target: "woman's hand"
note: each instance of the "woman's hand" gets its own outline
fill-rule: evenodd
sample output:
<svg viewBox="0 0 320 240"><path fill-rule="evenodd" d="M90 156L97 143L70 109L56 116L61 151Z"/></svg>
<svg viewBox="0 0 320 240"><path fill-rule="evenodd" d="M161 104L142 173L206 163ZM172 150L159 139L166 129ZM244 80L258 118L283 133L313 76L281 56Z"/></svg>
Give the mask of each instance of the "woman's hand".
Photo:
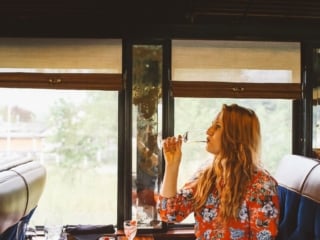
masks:
<svg viewBox="0 0 320 240"><path fill-rule="evenodd" d="M181 159L182 154L181 150L182 140L182 136L179 135L178 138L174 137L170 137L166 138L163 142L163 152L164 156L167 166L179 166Z"/></svg>
<svg viewBox="0 0 320 240"><path fill-rule="evenodd" d="M175 196L177 192L177 183L179 168L180 163L182 154L181 149L182 141L182 137L178 135L178 138L174 137L169 137L164 140L163 139L162 146L163 152L166 164L164 176L162 185L160 190L160 194L161 196L169 198Z"/></svg>

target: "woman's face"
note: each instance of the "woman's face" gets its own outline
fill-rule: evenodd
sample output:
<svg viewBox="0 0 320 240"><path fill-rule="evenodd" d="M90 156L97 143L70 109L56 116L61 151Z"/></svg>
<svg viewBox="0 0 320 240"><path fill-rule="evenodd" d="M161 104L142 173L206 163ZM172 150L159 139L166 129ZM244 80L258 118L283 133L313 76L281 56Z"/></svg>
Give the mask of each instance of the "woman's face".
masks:
<svg viewBox="0 0 320 240"><path fill-rule="evenodd" d="M206 150L210 153L211 153L218 156L221 150L221 138L223 129L222 118L222 113L221 111L217 118L207 130L207 143Z"/></svg>

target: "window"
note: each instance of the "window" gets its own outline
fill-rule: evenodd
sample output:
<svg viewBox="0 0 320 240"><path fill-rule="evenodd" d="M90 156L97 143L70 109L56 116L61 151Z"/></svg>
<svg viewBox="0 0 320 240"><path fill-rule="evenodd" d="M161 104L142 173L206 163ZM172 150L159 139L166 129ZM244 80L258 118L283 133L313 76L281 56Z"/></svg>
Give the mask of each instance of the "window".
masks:
<svg viewBox="0 0 320 240"><path fill-rule="evenodd" d="M276 168L283 155L288 154L292 152L292 148L291 144L292 140L292 100L266 99L239 99L221 98L217 99L195 98L175 98L175 134L180 134L186 131L197 129L206 129L210 126L216 115L221 109L222 104L227 104L236 103L242 106L252 108L257 114L260 121L262 137L262 160L266 169L272 173L275 173ZM204 148L204 143L189 143L184 145L185 151L184 155L188 160L182 162L182 164L188 164L190 167L183 168L185 173L186 169L194 170L195 161L200 165L209 157ZM183 174L185 178L181 179L180 184L185 183L187 177L192 176L189 170L187 174ZM187 121L184 119L190 119Z"/></svg>
<svg viewBox="0 0 320 240"><path fill-rule="evenodd" d="M140 228L161 228L157 216L156 204L160 182L161 170L161 164L162 164L159 146L157 140L162 131L162 91L163 45L152 45L134 44L132 47L132 60L133 64L132 75L132 141L132 147L133 151L132 158L132 216L136 218Z"/></svg>
<svg viewBox="0 0 320 240"><path fill-rule="evenodd" d="M44 164L47 170L47 180L44 192L40 200L37 210L32 218L32 224L36 225L71 224L116 224L117 220L118 168L118 91L122 89L121 62L121 41L117 40L95 39L0 39L0 93L1 97L0 110L0 157L8 157L14 155L28 155Z"/></svg>
<svg viewBox="0 0 320 240"><path fill-rule="evenodd" d="M314 48L313 51L313 72L312 79L313 83L312 110L313 114L312 123L312 149L314 157L318 158L319 160L320 156L320 123L319 119L320 113L320 64L320 49L318 48Z"/></svg>
<svg viewBox="0 0 320 240"><path fill-rule="evenodd" d="M116 91L53 90L41 89L16 89L0 88L1 97L0 110L0 155L2 159L14 155L27 155L42 163L47 168L47 179L44 191L32 221L34 225L71 224L90 224L115 223L117 218L117 139L118 118L117 120L118 96Z"/></svg>
<svg viewBox="0 0 320 240"><path fill-rule="evenodd" d="M265 168L274 174L277 166L283 155L292 153L292 121L293 107L292 100L301 98L300 75L300 48L298 43L278 43L222 41L200 41L174 40L172 44L172 88L175 106L174 114L175 118L174 125L175 135L191 130L198 129L206 130L221 109L223 103L229 104L234 103L253 109L257 114L260 120L262 137L262 161ZM211 160L212 156L207 153L202 143L190 143L183 146L183 159L181 166L184 170L179 179L179 188L194 174L196 170ZM195 220L190 216L183 223L191 223Z"/></svg>

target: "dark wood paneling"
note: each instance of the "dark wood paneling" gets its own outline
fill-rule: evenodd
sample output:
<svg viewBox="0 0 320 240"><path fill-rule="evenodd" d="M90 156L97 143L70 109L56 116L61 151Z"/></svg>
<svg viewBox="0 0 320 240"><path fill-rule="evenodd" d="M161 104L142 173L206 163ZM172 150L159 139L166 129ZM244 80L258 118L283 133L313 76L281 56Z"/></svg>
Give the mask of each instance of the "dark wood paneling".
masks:
<svg viewBox="0 0 320 240"><path fill-rule="evenodd" d="M122 74L112 74L92 73L88 74L72 73L0 73L0 87L31 88L61 89L75 89L82 90L80 89L95 90L116 90L114 91L122 90L123 88Z"/></svg>

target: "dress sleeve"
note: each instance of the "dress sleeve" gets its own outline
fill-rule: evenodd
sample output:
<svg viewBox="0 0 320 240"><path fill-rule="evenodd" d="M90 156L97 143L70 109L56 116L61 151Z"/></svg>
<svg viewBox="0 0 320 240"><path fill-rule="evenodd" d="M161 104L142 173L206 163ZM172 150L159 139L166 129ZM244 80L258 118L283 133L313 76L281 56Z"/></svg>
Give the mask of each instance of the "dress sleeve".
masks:
<svg viewBox="0 0 320 240"><path fill-rule="evenodd" d="M180 222L184 220L192 211L193 213L193 194L194 190L191 186L191 182L190 184L186 184L183 188L179 190L175 197L170 198L166 198L160 195L159 197L158 208L158 212L162 221L169 222Z"/></svg>
<svg viewBox="0 0 320 240"><path fill-rule="evenodd" d="M277 182L270 176L264 174L260 175L258 174L253 183L251 187L250 193L247 200L248 200L249 215L250 231L252 239L274 239L278 232L278 226L280 210L279 207L279 199L277 191Z"/></svg>

